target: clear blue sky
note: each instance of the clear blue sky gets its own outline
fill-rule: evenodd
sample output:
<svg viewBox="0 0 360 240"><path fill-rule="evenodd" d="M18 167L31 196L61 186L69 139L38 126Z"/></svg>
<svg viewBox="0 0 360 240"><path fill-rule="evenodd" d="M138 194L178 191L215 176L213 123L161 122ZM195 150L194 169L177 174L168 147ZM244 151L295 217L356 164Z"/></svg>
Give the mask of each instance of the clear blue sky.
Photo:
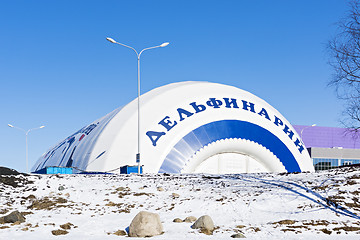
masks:
<svg viewBox="0 0 360 240"><path fill-rule="evenodd" d="M274 0L176 1L138 0L124 1L119 0L107 1L24 1L0 1L0 152L0 165L25 171L25 133L8 127L8 123L27 130L43 125L47 127L29 133L29 167L33 165L40 155L52 146L86 125L134 99L137 95L137 56L129 49L107 42L104 37L111 37L122 43L130 45L139 50L170 41L170 46L145 52L141 59L141 69L142 93L169 83L191 80L201 80L232 85L248 91L267 101L278 110L294 125L340 126L339 121L343 103L337 100L333 89L326 86L333 73L327 64L326 43L336 30L335 24L348 10L347 0Z"/></svg>

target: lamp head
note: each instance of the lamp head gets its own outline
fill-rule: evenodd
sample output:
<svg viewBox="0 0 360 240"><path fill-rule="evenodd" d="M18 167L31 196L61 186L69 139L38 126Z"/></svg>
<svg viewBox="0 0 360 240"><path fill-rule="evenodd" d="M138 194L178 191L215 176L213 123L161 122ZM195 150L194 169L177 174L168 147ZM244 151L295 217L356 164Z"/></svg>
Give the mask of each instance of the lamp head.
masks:
<svg viewBox="0 0 360 240"><path fill-rule="evenodd" d="M113 39L108 37L105 39L112 43L116 43L117 42Z"/></svg>
<svg viewBox="0 0 360 240"><path fill-rule="evenodd" d="M312 124L311 127L317 126L316 125L316 124Z"/></svg>
<svg viewBox="0 0 360 240"><path fill-rule="evenodd" d="M45 127L46 126L41 126L39 127L40 129Z"/></svg>
<svg viewBox="0 0 360 240"><path fill-rule="evenodd" d="M8 124L9 127L14 128L14 126L10 124Z"/></svg>
<svg viewBox="0 0 360 240"><path fill-rule="evenodd" d="M170 44L168 43L170 42L167 42L163 43L159 46L161 47L165 47Z"/></svg>

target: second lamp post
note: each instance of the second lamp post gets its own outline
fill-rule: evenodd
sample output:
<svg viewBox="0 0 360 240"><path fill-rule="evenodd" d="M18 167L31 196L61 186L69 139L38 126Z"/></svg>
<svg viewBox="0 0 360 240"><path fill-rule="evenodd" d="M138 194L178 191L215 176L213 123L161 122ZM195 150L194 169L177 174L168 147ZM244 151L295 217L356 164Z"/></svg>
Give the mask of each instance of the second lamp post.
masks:
<svg viewBox="0 0 360 240"><path fill-rule="evenodd" d="M163 43L160 45L143 49L139 53L132 47L115 41L114 39L108 37L106 38L109 42L114 43L131 49L136 53L138 62L138 97L137 101L138 115L138 124L137 129L138 135L137 142L138 152L136 155L136 161L138 165L138 172L140 175L140 57L142 53L146 50L162 47L166 47L169 43L167 42Z"/></svg>
<svg viewBox="0 0 360 240"><path fill-rule="evenodd" d="M43 128L46 126L40 126L40 127L27 130L27 131L21 128L14 126L10 124L8 124L9 127L14 128L20 130L24 132L26 137L26 173L29 173L28 166L28 135L31 131Z"/></svg>

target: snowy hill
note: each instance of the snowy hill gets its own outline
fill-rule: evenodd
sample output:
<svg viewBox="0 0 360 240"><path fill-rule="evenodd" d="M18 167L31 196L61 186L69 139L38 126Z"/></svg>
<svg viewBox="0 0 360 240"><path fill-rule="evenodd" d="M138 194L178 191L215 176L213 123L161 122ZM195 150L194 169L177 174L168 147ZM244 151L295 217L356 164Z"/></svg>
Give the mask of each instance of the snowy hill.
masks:
<svg viewBox="0 0 360 240"><path fill-rule="evenodd" d="M159 174L127 175L0 175L0 217L6 216L17 209L27 219L22 223L0 223L0 239L120 239L129 237L113 234L120 230L125 230L130 224L135 215L142 210L159 214L164 228L164 233L151 239L230 239L236 233L241 233L249 239L360 239L360 205L359 200L360 170L353 167L313 173L285 174L259 174L213 175L206 174L186 175ZM172 221L176 218L184 219L190 216L198 217L208 214L213 220L216 228L212 235L206 235L191 227L192 223Z"/></svg>

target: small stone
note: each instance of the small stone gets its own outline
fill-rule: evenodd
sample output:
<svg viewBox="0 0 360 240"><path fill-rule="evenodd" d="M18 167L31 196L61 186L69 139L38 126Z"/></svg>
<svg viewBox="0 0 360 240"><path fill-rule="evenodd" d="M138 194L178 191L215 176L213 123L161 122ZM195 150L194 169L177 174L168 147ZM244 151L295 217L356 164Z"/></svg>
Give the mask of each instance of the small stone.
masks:
<svg viewBox="0 0 360 240"><path fill-rule="evenodd" d="M115 232L112 234L119 236L123 236L127 235L126 231L122 230L119 230Z"/></svg>
<svg viewBox="0 0 360 240"><path fill-rule="evenodd" d="M179 198L180 196L180 195L176 193L172 193L172 197L175 198Z"/></svg>
<svg viewBox="0 0 360 240"><path fill-rule="evenodd" d="M29 195L29 196L24 199L26 199L33 200L31 199L36 199L36 197L32 194Z"/></svg>
<svg viewBox="0 0 360 240"><path fill-rule="evenodd" d="M239 233L231 235L232 238L246 238L243 234Z"/></svg>
<svg viewBox="0 0 360 240"><path fill-rule="evenodd" d="M247 227L244 225L237 225L236 228L240 228L241 229Z"/></svg>
<svg viewBox="0 0 360 240"><path fill-rule="evenodd" d="M161 187L157 187L157 191L163 191L165 190Z"/></svg>
<svg viewBox="0 0 360 240"><path fill-rule="evenodd" d="M5 214L10 210L4 209L0 209L0 213L1 215Z"/></svg>
<svg viewBox="0 0 360 240"><path fill-rule="evenodd" d="M184 222L190 223L193 222L194 222L198 219L194 216L188 216L190 217L186 217L184 220Z"/></svg>
<svg viewBox="0 0 360 240"><path fill-rule="evenodd" d="M281 220L281 221L273 223L274 224L282 224L280 225L289 224L293 224L296 222L293 220Z"/></svg>
<svg viewBox="0 0 360 240"><path fill-rule="evenodd" d="M63 229L66 230L72 229L70 228L74 225L73 224L69 222L67 223L59 226Z"/></svg>
<svg viewBox="0 0 360 240"><path fill-rule="evenodd" d="M247 228L250 229L256 232L261 231L261 229L257 227L251 227Z"/></svg>
<svg viewBox="0 0 360 240"><path fill-rule="evenodd" d="M59 230L54 230L53 229L52 234L56 236L59 235L64 235L68 234L68 231L66 231L61 229L57 229Z"/></svg>
<svg viewBox="0 0 360 240"><path fill-rule="evenodd" d="M61 191L65 190L65 187L64 186L60 186L59 185L58 190Z"/></svg>
<svg viewBox="0 0 360 240"><path fill-rule="evenodd" d="M330 235L330 234L333 232L327 229L321 229L319 230L326 234Z"/></svg>
<svg viewBox="0 0 360 240"><path fill-rule="evenodd" d="M183 222L183 220L179 218L176 218L172 221L174 222L178 222L176 223Z"/></svg>

